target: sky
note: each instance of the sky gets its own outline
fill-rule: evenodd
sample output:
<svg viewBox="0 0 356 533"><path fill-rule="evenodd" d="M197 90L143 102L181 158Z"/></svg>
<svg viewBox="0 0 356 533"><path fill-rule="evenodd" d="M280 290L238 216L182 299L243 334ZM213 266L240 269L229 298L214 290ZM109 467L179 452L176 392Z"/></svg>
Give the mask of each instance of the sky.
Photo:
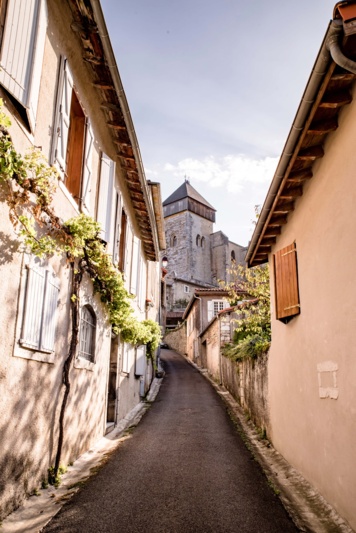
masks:
<svg viewBox="0 0 356 533"><path fill-rule="evenodd" d="M214 231L223 231L231 241L246 246L252 235L255 207L263 203L333 11L336 0L272 0L268 2L260 0L102 0L101 4L135 128L147 179L161 183L162 201L182 184L185 178L217 211Z"/></svg>

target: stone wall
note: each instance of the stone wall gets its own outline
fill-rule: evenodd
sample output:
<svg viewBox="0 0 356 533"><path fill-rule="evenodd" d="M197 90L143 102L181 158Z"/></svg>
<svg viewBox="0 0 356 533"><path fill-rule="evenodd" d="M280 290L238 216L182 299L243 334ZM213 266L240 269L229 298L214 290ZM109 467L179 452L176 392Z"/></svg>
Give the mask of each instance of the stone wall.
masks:
<svg viewBox="0 0 356 533"><path fill-rule="evenodd" d="M169 347L177 352L182 355L185 355L187 351L187 339L186 324L185 322L179 326L175 329L165 334L163 341L168 344Z"/></svg>
<svg viewBox="0 0 356 533"><path fill-rule="evenodd" d="M268 406L268 376L267 372L268 354L267 354L255 360L249 358L239 362L235 362L223 356L221 358L221 378L222 384L228 390L247 412L256 426L266 431L268 436L270 426Z"/></svg>

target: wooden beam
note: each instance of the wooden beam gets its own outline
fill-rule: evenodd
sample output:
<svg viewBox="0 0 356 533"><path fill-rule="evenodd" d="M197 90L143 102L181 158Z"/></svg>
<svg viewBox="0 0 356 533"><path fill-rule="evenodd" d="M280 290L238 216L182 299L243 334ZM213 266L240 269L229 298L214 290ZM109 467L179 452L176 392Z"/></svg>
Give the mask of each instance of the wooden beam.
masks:
<svg viewBox="0 0 356 533"><path fill-rule="evenodd" d="M345 72L335 73L331 76L331 80L334 81L352 81L355 79L355 75L353 73L344 71Z"/></svg>
<svg viewBox="0 0 356 533"><path fill-rule="evenodd" d="M320 107L330 109L336 109L348 104L352 101L352 95L347 91L337 91L339 92L326 93L320 103Z"/></svg>
<svg viewBox="0 0 356 533"><path fill-rule="evenodd" d="M267 244L263 244L263 243L262 241L259 245L259 248L263 248L263 252L268 253L271 251L271 246Z"/></svg>
<svg viewBox="0 0 356 533"><path fill-rule="evenodd" d="M287 200L296 198L302 196L303 192L303 191L302 187L292 187L290 188L285 188L281 194L280 194L279 198Z"/></svg>
<svg viewBox="0 0 356 533"><path fill-rule="evenodd" d="M314 123L313 122L308 130L308 134L316 134L314 135L326 134L330 132L335 131L338 127L338 122L336 118L328 120L320 121Z"/></svg>
<svg viewBox="0 0 356 533"><path fill-rule="evenodd" d="M108 90L115 90L115 88L112 83L111 83L104 81L98 81L93 83L93 86L99 89Z"/></svg>
<svg viewBox="0 0 356 533"><path fill-rule="evenodd" d="M276 243L276 237L273 237L265 238L265 236L263 236L260 246L262 245L265 246L269 246Z"/></svg>
<svg viewBox="0 0 356 533"><path fill-rule="evenodd" d="M279 216L277 217L273 216L268 223L268 226L266 227L279 227L287 223L287 216Z"/></svg>
<svg viewBox="0 0 356 533"><path fill-rule="evenodd" d="M273 212L277 214L280 214L289 213L289 212L294 210L294 202L287 202L285 203L277 204Z"/></svg>
<svg viewBox="0 0 356 533"><path fill-rule="evenodd" d="M119 104L118 103L106 102L107 101L100 103L100 107L106 109L111 110L109 111L120 112L121 114L121 108Z"/></svg>
<svg viewBox="0 0 356 533"><path fill-rule="evenodd" d="M122 130L122 131L126 130L126 126L125 125L121 125L116 122L109 122L111 121L107 122L107 126L113 129L118 130Z"/></svg>
<svg viewBox="0 0 356 533"><path fill-rule="evenodd" d="M265 232L264 235L264 237L273 237L281 234L281 228L277 226L273 227L268 227Z"/></svg>
<svg viewBox="0 0 356 533"><path fill-rule="evenodd" d="M289 182L296 183L300 183L307 179L309 179L313 177L312 169L310 168L306 168L308 169L304 169L296 171L290 173L287 180L287 184Z"/></svg>
<svg viewBox="0 0 356 533"><path fill-rule="evenodd" d="M105 61L103 57L99 56L95 56L91 54L85 54L87 55L83 55L83 59L87 62L91 63L95 65L101 65L105 64Z"/></svg>
<svg viewBox="0 0 356 533"><path fill-rule="evenodd" d="M306 148L300 150L297 155L296 160L309 161L313 161L324 156L324 151L321 145L316 145L318 146L314 146Z"/></svg>

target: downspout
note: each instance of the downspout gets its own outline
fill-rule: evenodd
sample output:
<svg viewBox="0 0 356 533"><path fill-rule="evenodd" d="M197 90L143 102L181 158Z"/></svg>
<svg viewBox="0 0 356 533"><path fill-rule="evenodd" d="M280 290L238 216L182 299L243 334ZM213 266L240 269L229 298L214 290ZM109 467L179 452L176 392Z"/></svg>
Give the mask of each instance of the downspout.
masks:
<svg viewBox="0 0 356 533"><path fill-rule="evenodd" d="M330 63L331 58L338 65L347 70L356 74L356 63L348 58L341 52L339 44L340 38L343 34L342 20L334 19L329 25L312 71L285 145L274 176L265 200L247 251L246 258L247 264L251 260L256 246L261 235L283 178L292 157L300 136L315 100L322 82Z"/></svg>
<svg viewBox="0 0 356 533"><path fill-rule="evenodd" d="M334 19L331 24L331 30L327 40L326 45L334 62L339 66L355 74L356 74L356 62L351 60L344 55L340 48L339 44L340 36L343 37L343 21L340 19Z"/></svg>

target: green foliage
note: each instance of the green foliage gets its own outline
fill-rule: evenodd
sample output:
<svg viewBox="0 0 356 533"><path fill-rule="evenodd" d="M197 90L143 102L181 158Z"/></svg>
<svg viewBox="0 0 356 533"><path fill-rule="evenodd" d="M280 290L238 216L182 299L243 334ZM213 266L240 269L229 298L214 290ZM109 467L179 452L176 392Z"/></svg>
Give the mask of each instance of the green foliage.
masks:
<svg viewBox="0 0 356 533"><path fill-rule="evenodd" d="M247 266L235 265L229 271L233 281L222 285L225 289L229 291L229 301L232 306L240 304L237 311L238 317L236 321L237 326L235 334L237 343L245 338L257 335L270 341L271 335L269 271L268 265L257 266L249 269Z"/></svg>
<svg viewBox="0 0 356 533"><path fill-rule="evenodd" d="M48 468L48 484L49 484L58 488L61 482L61 476L67 472L67 468L62 466L58 467L58 472L56 474L55 469L53 466Z"/></svg>
<svg viewBox="0 0 356 533"><path fill-rule="evenodd" d="M94 290L100 294L101 301L105 304L114 333L120 333L124 341L133 344L147 344L147 355L152 358L161 338L159 325L151 320L140 322L135 317L131 302L132 297L125 288L121 273L115 268L100 238L100 225L91 217L81 214L64 222L55 214L52 205L53 195L57 188L58 174L54 167L50 167L40 150L32 149L23 157L15 149L7 129L12 124L1 108L3 104L0 98L0 182L9 184L9 193L6 200L9 207L9 217L29 251L39 257L65 254L72 263L78 263L77 269L88 273L94 285ZM72 299L77 297L73 294Z"/></svg>
<svg viewBox="0 0 356 533"><path fill-rule="evenodd" d="M223 347L222 352L224 356L234 361L238 361L247 358L256 359L262 355L268 352L270 345L270 341L263 336L257 335L248 336L241 340L236 343L227 344Z"/></svg>

